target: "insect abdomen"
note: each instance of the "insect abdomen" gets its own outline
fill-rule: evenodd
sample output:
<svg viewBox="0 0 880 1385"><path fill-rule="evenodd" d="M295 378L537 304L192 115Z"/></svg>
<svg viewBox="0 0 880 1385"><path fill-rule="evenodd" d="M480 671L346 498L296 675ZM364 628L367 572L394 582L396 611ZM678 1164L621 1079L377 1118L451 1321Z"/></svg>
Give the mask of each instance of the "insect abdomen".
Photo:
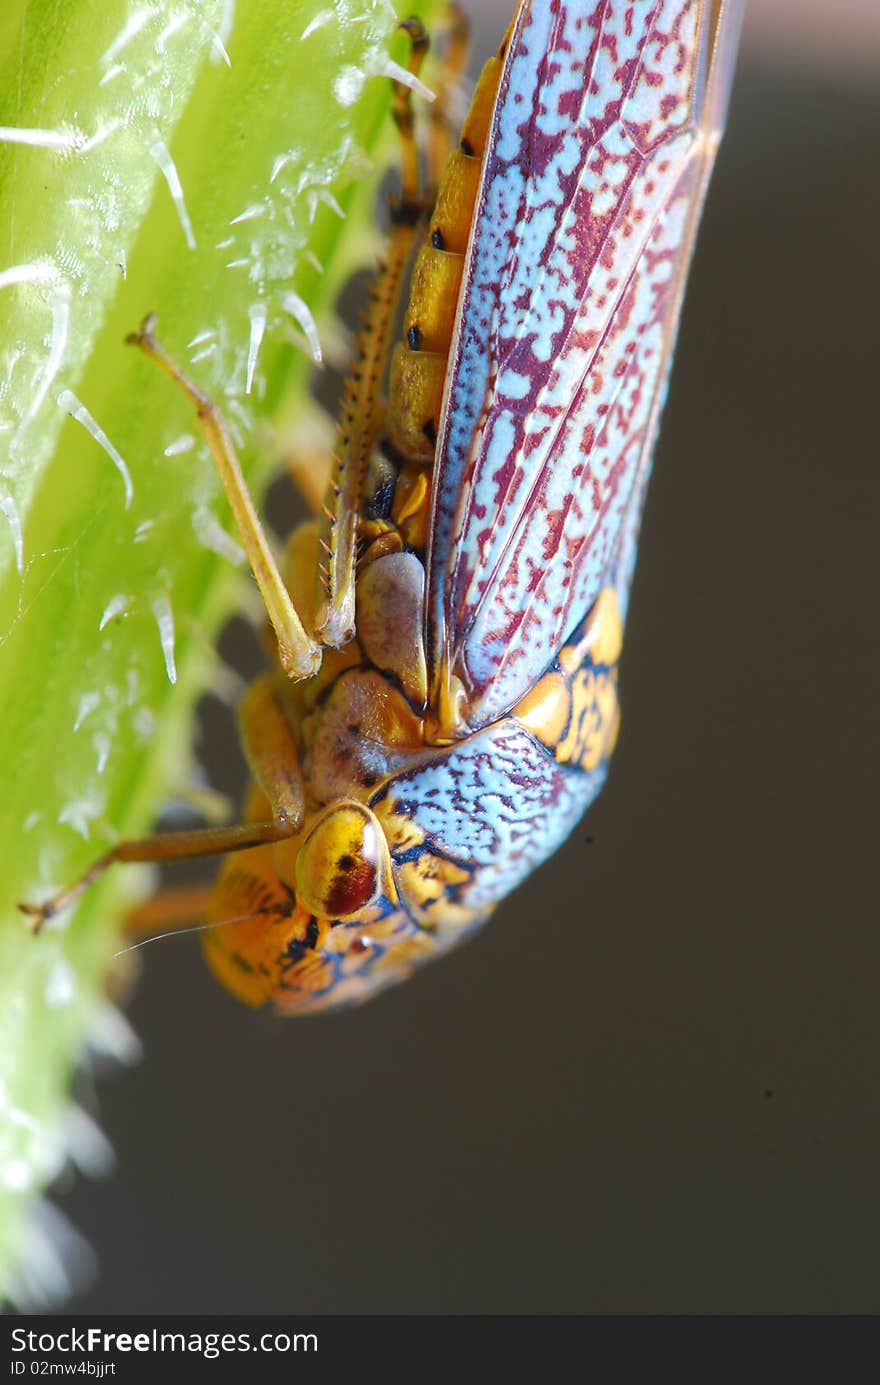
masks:
<svg viewBox="0 0 880 1385"><path fill-rule="evenodd" d="M441 179L427 235L415 262L403 327L403 339L393 350L390 369L387 431L392 444L408 462L429 466L433 462L444 384L458 298L491 119L503 67L505 47L484 65L458 146L451 154Z"/></svg>

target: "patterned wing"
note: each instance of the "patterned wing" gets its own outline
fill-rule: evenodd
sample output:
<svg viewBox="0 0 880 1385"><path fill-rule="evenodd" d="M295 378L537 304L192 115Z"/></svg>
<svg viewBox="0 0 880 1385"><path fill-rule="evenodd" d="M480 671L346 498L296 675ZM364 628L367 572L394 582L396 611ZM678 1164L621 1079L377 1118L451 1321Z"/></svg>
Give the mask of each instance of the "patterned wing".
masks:
<svg viewBox="0 0 880 1385"><path fill-rule="evenodd" d="M522 0L500 88L473 228L444 399L428 565L428 639L433 707L442 723L464 689L464 719L473 728L506 712L541 674L609 578L627 584L696 222L724 120L743 0Z"/></svg>

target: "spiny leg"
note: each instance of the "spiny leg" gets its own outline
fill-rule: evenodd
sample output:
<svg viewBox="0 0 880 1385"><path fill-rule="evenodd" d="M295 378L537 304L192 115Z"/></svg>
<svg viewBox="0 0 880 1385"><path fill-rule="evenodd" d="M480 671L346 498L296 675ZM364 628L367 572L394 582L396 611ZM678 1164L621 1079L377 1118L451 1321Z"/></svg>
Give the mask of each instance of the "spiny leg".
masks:
<svg viewBox="0 0 880 1385"><path fill-rule="evenodd" d="M383 423L380 388L398 317L404 275L426 207L421 192L418 152L413 126L411 89L403 82L394 81L393 115L401 137L401 193L391 207L391 225L387 257L371 290L368 311L356 343L355 364L346 384L341 411L338 448L327 492L324 533L321 540L327 560L324 581L327 598L319 613L316 635L325 644L338 648L353 637L355 625L355 579L359 517L370 454ZM428 51L428 37L419 20L411 19L399 26L411 37L409 71L416 76Z"/></svg>
<svg viewBox="0 0 880 1385"><path fill-rule="evenodd" d="M151 314L144 320L139 331L130 335L126 342L137 346L180 386L195 408L213 458L225 489L239 533L277 637L280 663L289 677L299 679L313 675L320 666L321 648L306 632L280 575L244 478L228 431L218 408L178 366L155 336L156 316Z"/></svg>

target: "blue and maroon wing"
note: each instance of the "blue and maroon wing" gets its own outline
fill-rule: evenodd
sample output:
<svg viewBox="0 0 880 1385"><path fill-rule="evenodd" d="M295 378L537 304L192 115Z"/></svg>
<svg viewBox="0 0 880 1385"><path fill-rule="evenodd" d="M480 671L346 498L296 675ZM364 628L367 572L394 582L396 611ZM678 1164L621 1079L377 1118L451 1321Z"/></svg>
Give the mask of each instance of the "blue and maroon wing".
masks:
<svg viewBox="0 0 880 1385"><path fill-rule="evenodd" d="M441 721L452 700L473 728L507 712L538 678L609 579L628 586L641 504L662 403L695 227L726 109L742 5L736 0L523 0L498 95L463 285L441 419L428 565L427 615L432 704Z"/></svg>

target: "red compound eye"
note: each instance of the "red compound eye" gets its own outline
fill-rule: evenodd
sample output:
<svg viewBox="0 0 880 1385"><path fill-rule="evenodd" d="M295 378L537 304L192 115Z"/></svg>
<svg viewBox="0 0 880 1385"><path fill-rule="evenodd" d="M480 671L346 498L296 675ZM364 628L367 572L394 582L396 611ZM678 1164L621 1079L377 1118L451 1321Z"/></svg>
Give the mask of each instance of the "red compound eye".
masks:
<svg viewBox="0 0 880 1385"><path fill-rule="evenodd" d="M328 918L344 919L354 915L374 901L380 892L381 830L369 810L359 804L347 803L332 808L318 821L301 846L296 860L296 892L299 903L313 914Z"/></svg>

